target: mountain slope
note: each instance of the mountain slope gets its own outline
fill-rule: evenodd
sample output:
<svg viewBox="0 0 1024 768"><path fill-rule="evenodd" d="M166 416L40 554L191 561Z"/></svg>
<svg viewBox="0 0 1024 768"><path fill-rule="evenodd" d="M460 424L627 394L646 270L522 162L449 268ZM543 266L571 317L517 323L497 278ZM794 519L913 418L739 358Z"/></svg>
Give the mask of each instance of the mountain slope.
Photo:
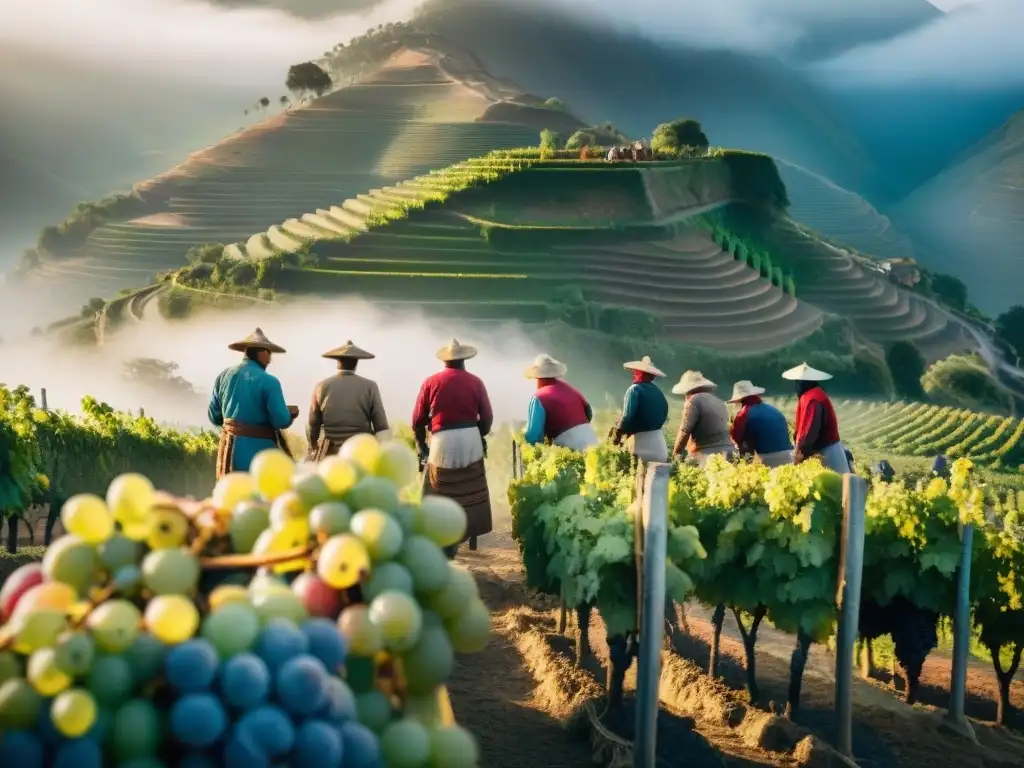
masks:
<svg viewBox="0 0 1024 768"><path fill-rule="evenodd" d="M1024 116L1023 109L997 130L973 147L943 172L918 189L899 205L894 214L902 225L928 246L927 266L959 276L968 287L971 300L980 307L994 313L1020 301L1024 280ZM978 269L978 257L984 257L984 269Z"/></svg>
<svg viewBox="0 0 1024 768"><path fill-rule="evenodd" d="M648 135L658 123L683 114L700 120L713 144L761 151L799 164L848 186L871 174L870 162L844 124L833 118L829 98L791 68L771 59L723 50L704 50L656 44L643 37L594 22L581 14L573 15L532 3L500 4L453 0L428 6L413 22L472 52L490 74L511 80L530 92L561 98L590 123L609 121L630 135Z"/></svg>
<svg viewBox="0 0 1024 768"><path fill-rule="evenodd" d="M209 242L229 243L318 208L329 208L356 194L494 149L536 145L540 130L547 125L567 133L584 126L569 113L508 102L522 93L477 71L470 77L450 74L473 69L438 52L405 48L393 55L380 69L354 85L333 92L305 106L280 113L193 154L184 163L135 187L146 208L128 221L105 225L90 233L84 245L56 260L46 262L30 277L30 284L62 287L80 300L151 282L157 272L181 266L189 246Z"/></svg>
<svg viewBox="0 0 1024 768"><path fill-rule="evenodd" d="M782 161L776 161L791 203L788 211L791 218L825 237L870 257L881 259L915 258L915 249L908 236L896 228L888 217L878 211L861 196L801 167Z"/></svg>

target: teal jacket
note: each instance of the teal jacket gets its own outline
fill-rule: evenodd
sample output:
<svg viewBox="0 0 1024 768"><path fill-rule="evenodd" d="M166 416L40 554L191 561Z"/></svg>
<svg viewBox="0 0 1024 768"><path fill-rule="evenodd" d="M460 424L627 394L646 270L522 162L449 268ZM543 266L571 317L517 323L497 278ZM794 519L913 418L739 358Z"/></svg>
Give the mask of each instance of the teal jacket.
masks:
<svg viewBox="0 0 1024 768"><path fill-rule="evenodd" d="M224 370L216 378L208 409L208 418L213 425L221 427L227 418L247 425L268 427L277 430L288 428L293 420L288 410L280 382L254 361L246 359L236 366ZM275 447L275 443L268 439L236 437L232 467L233 471L247 471L255 455L261 451Z"/></svg>

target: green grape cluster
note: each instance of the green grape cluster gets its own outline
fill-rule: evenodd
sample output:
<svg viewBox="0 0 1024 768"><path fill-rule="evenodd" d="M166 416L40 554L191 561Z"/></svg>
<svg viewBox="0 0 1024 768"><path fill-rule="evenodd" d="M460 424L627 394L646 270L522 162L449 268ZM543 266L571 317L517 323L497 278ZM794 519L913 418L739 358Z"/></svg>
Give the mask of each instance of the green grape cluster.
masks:
<svg viewBox="0 0 1024 768"><path fill-rule="evenodd" d="M583 453L556 446L523 446L524 476L510 485L509 494L514 522L513 531L522 552L529 584L561 597L569 609L594 604L604 621L609 635L623 635L636 629L637 607L636 569L634 543L636 506L633 497L635 490L630 454L615 445L603 443ZM690 574L706 556L697 528L670 520L665 580L670 598L682 602L694 588Z"/></svg>
<svg viewBox="0 0 1024 768"><path fill-rule="evenodd" d="M466 515L456 502L432 495L413 503L403 496L416 474L416 457L407 445L362 435L349 439L341 454L316 465L298 464L276 449L257 454L250 471L225 475L205 502L187 502L159 492L142 474L119 475L103 498L84 493L67 500L60 515L67 534L50 545L41 563L25 565L4 582L0 604L0 763L19 766L110 765L335 768L472 768L480 760L474 737L453 721L445 686L458 654L480 651L488 641L491 620L471 573L449 561L442 549L463 540Z"/></svg>

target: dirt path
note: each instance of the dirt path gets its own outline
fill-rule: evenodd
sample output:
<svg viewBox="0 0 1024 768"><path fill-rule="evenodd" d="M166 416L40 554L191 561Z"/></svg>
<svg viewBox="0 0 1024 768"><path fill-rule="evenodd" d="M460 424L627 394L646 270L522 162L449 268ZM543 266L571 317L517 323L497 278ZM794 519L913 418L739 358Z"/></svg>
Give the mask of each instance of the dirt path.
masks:
<svg viewBox="0 0 1024 768"><path fill-rule="evenodd" d="M500 629L515 604L530 613L532 623L546 633L552 647L572 661L572 622L565 638L556 634L557 610L550 600L531 595L525 588L519 554L509 532L508 516L496 510L495 533L483 538L479 552L461 552L458 559L479 574L485 598L495 611L496 639L484 654L462 661L452 688L456 715L479 735L486 751L485 765L584 765L586 748L569 743L559 724L560 715L536 697L537 682L512 641ZM974 728L979 744L974 745L943 722L949 694L949 655L936 653L927 661L922 678L922 703L912 708L901 701L897 692L883 682L854 681L854 750L861 768L978 768L1024 766L1024 740L1016 733L975 721ZM799 764L791 754L768 751L729 727L685 717L666 706L659 725L660 757L665 764L679 765L678 755L686 755L687 766L790 766ZM805 673L798 723L827 743L835 743L833 655L828 648L815 645L812 650ZM758 638L757 669L761 708L781 715L787 698L792 637L769 626L763 626ZM707 666L711 635L710 610L695 603L686 607L688 633L675 637L677 654L703 668ZM745 697L744 654L735 622L730 614L723 629L719 675L739 702ZM981 721L995 719L995 688L991 673L980 663L971 666L968 682L967 714ZM593 655L582 667L595 683L603 683L603 666L608 654L603 625L595 611L589 631ZM1024 710L1024 684L1017 683L1012 692L1013 704ZM627 694L635 689L635 664L626 677ZM476 679L477 669L490 676L487 687L481 689ZM629 717L617 731L629 736Z"/></svg>

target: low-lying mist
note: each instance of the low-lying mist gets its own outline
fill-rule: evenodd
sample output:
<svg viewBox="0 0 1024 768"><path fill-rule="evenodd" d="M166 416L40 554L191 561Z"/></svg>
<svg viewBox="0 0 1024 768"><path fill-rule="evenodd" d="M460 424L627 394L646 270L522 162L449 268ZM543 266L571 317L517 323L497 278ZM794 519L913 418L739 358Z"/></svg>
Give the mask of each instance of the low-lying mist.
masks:
<svg viewBox="0 0 1024 768"><path fill-rule="evenodd" d="M386 312L359 300L326 301L237 310L226 313L209 312L187 320L170 322L157 316L120 330L99 348L71 348L59 346L52 338L32 337L7 340L0 362L0 381L9 386L28 385L38 400L40 388L46 388L49 407L78 412L82 396L90 395L117 408L137 413L140 407L157 420L193 427L208 426L206 407L214 379L221 370L238 362L242 356L226 346L249 335L257 325L288 353L274 356L269 371L281 381L287 402L302 410L294 428L304 430L313 386L336 371L336 362L320 357L323 353L350 340L375 354L377 359L360 362L358 372L378 382L391 423L408 423L422 379L442 368L435 351L454 338L477 347L480 354L466 365L486 383L497 422L523 419L534 383L524 378L523 371L538 353L546 351L537 339L515 324L470 328L464 323L432 319L416 312ZM153 358L178 364L176 373L201 391L193 397L169 394L123 379L124 362L136 358Z"/></svg>

